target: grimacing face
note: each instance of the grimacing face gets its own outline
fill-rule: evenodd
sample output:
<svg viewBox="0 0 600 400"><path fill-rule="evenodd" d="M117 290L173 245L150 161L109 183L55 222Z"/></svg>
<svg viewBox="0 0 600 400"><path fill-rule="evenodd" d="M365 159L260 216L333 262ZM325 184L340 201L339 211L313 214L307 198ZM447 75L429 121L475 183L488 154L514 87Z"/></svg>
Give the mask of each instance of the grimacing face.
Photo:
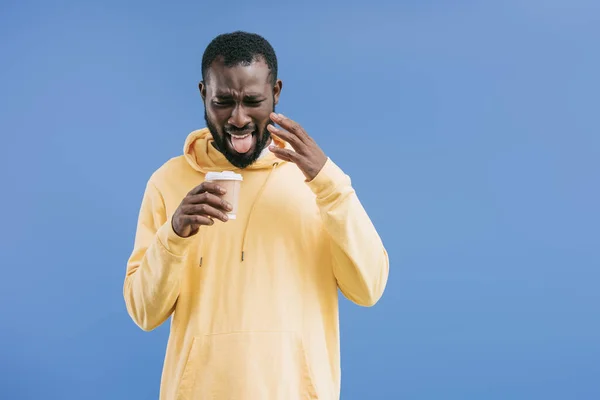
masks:
<svg viewBox="0 0 600 400"><path fill-rule="evenodd" d="M218 59L213 62L208 70L204 81L199 84L199 88L205 107L205 120L214 140L214 145L235 167L243 169L255 162L264 148L270 143L271 136L266 127L272 123L270 116L278 102L282 86L281 80L277 80L276 85L272 85L270 71L266 63L260 58L247 65L225 66L222 60Z"/></svg>

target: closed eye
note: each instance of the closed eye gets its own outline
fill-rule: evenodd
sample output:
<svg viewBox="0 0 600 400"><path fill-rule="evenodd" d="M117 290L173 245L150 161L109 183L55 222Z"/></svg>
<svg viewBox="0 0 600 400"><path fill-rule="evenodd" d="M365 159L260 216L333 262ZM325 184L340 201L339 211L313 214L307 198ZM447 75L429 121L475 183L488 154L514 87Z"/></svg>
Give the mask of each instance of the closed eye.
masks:
<svg viewBox="0 0 600 400"><path fill-rule="evenodd" d="M255 99L246 99L245 102L247 105L252 106L258 106L265 100Z"/></svg>
<svg viewBox="0 0 600 400"><path fill-rule="evenodd" d="M221 99L217 99L213 100L213 104L218 107L229 107L231 106L236 102L232 99L222 98ZM257 107L261 105L264 101L264 99L246 98L243 103L250 107Z"/></svg>
<svg viewBox="0 0 600 400"><path fill-rule="evenodd" d="M213 101L213 104L219 107L224 107L232 105L233 102L230 100L217 100Z"/></svg>

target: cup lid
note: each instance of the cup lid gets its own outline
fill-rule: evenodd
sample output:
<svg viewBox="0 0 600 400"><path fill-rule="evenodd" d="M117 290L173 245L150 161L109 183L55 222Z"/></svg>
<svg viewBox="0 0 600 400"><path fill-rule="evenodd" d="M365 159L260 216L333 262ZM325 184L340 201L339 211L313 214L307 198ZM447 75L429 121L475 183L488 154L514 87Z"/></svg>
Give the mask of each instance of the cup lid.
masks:
<svg viewBox="0 0 600 400"><path fill-rule="evenodd" d="M229 171L224 171L222 172L209 172L207 173L205 178L207 181L222 180L229 180L242 181L243 179L242 175L234 173L235 172Z"/></svg>

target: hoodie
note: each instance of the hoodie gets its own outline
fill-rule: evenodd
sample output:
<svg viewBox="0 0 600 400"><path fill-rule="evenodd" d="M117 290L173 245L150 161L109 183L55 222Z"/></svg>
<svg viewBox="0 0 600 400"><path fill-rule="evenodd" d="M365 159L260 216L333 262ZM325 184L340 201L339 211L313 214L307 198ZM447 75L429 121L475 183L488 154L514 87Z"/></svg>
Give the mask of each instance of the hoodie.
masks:
<svg viewBox="0 0 600 400"><path fill-rule="evenodd" d="M388 277L389 259L381 240L351 185L351 179L330 159L314 179L308 182L296 165L282 161L268 151L253 165L241 170L236 169L212 145L212 138L207 128L192 132L186 139L182 155L169 160L151 175L142 198L133 248L127 263L123 292L127 311L135 323L145 331L153 330L171 317L170 328L160 385L160 400L225 399L294 400L305 399L339 399L341 382L338 288L347 299L361 306L373 306L382 296ZM202 182L207 171L233 171L243 175L237 219L202 227L195 236L181 238L172 229L171 218L181 201L190 190Z"/></svg>

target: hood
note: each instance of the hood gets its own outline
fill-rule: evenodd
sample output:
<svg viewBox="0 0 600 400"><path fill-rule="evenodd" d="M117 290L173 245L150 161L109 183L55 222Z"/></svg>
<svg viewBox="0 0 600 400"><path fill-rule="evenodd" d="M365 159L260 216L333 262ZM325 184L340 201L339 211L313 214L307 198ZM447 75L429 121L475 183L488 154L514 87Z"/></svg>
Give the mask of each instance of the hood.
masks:
<svg viewBox="0 0 600 400"><path fill-rule="evenodd" d="M221 171L226 170L238 172L239 168L235 167L226 159L224 155L213 146L213 138L208 128L204 128L191 132L188 136L185 141L183 152L185 158L192 168L200 172L205 173L213 171ZM265 155L246 168L251 170L272 168L275 163L281 164L285 161L278 158L272 153L267 150ZM288 144L275 137L273 139L277 146L291 148Z"/></svg>

